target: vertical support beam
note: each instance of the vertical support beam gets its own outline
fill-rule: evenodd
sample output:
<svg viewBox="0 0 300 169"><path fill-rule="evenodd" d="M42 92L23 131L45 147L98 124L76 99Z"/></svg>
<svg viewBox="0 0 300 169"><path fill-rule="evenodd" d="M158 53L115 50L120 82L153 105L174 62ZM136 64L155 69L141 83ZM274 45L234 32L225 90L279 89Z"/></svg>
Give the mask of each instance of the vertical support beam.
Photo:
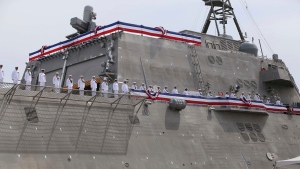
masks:
<svg viewBox="0 0 300 169"><path fill-rule="evenodd" d="M233 7L231 11L232 11L232 13L234 22L238 31L240 37L243 42L245 41L244 37L239 25L235 15L234 12ZM231 8L231 4L229 0L228 1L228 3L230 6Z"/></svg>
<svg viewBox="0 0 300 169"><path fill-rule="evenodd" d="M61 114L70 96L70 94L73 92L68 93L65 97L64 97L61 99L60 104L58 107L56 115L54 121L51 133L49 139L47 143L46 151L48 151L49 145L55 129L60 116L61 116ZM63 105L61 105L63 100L65 99L65 101Z"/></svg>
<svg viewBox="0 0 300 169"><path fill-rule="evenodd" d="M219 37L220 35L219 28L218 27L216 15L214 10L212 10L214 17L216 27L217 31ZM212 0L211 2L211 7L214 8L213 3L212 5Z"/></svg>
<svg viewBox="0 0 300 169"><path fill-rule="evenodd" d="M104 136L102 142L101 148L101 152L103 152L103 148L107 133L109 125L110 125L110 119L112 118L113 114L113 113L117 107L120 101L124 95L121 96L121 97L116 100L112 103L111 104L110 109L112 109L112 105L116 102L117 102L115 108L114 106L113 110L110 110L107 117L107 121L105 129Z"/></svg>
<svg viewBox="0 0 300 169"><path fill-rule="evenodd" d="M75 146L75 152L77 149L79 140L83 129L84 125L89 113L92 106L97 96L96 94L95 96L94 96L89 100L86 102L86 104L84 112L82 117L81 124L77 138L77 140ZM91 105L88 106L89 101L90 102L92 102ZM86 112L87 109L87 114Z"/></svg>
<svg viewBox="0 0 300 169"><path fill-rule="evenodd" d="M213 8L212 5L208 14L204 25L202 29L202 32L200 33L205 33L206 34L209 27L211 21L210 20L211 15L213 11Z"/></svg>

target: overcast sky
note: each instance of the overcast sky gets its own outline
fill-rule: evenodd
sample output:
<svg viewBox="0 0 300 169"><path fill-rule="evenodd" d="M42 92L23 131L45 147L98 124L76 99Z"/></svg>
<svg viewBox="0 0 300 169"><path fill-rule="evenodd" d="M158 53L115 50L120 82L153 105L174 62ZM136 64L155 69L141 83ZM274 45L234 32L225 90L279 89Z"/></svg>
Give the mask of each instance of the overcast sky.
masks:
<svg viewBox="0 0 300 169"><path fill-rule="evenodd" d="M104 25L112 23L119 20L121 21L153 27L158 26L162 26L166 29L173 31L180 31L186 29L197 31L201 31L203 23L208 11L208 7L205 8L203 0L117 0L111 1L89 0L20 0L0 0L0 58L6 72L6 77L5 81L11 81L9 75L16 65L22 73L28 60L28 54L41 48L42 45L50 45L66 39L64 37L76 31L69 25L71 17L77 17L82 18L84 5L92 5L97 15L96 21L97 25ZM264 0L231 0L236 15L243 32L247 32L249 42L253 36L258 46L258 39L262 39L246 11L246 3L251 14L273 51L278 54L280 59L283 59L293 75L300 88L300 77L299 68L300 60L299 56L300 22L300 0L274 0L270 1ZM231 35L236 39L239 39L238 35L231 21L230 20L228 27L227 33ZM263 41L263 47L264 55L272 56L272 52ZM215 27L210 27L209 33L215 34Z"/></svg>

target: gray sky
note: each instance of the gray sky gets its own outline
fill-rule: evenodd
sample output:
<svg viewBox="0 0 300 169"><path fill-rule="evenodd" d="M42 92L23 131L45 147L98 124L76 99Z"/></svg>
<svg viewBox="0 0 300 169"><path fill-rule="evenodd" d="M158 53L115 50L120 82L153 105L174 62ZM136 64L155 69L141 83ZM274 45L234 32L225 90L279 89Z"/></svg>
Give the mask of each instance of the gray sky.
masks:
<svg viewBox="0 0 300 169"><path fill-rule="evenodd" d="M162 26L166 29L173 31L180 31L186 29L197 31L201 31L203 23L208 11L202 0L153 0L149 1L141 0L118 0L110 1L88 0L53 0L49 1L43 0L0 0L0 58L6 72L6 81L10 81L10 74L16 65L22 73L28 60L28 54L41 48L42 45L50 45L66 39L64 37L76 31L69 25L71 17L77 17L82 18L84 5L92 5L97 15L96 25L104 25L112 23L118 20L136 24L142 24L146 26ZM300 88L300 78L299 67L300 59L299 55L300 23L299 19L300 13L300 0L275 0L271 1L253 0L231 0L236 15L243 32L247 32L249 42L253 36L255 38L255 42L258 46L258 39L263 39L257 32L257 30L249 18L245 6L246 2L253 18L274 52L279 54L279 58L283 60L290 70ZM233 21L230 21L226 32L238 40L238 35L233 25ZM267 46L263 43L264 54L271 58L272 53ZM215 34L215 27L210 27L209 34Z"/></svg>

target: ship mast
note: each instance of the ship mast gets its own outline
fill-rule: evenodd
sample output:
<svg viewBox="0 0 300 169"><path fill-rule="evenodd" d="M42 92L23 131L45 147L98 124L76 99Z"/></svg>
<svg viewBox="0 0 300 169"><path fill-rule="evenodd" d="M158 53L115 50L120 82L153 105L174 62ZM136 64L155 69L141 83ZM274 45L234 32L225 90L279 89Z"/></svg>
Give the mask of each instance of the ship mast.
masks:
<svg viewBox="0 0 300 169"><path fill-rule="evenodd" d="M202 29L202 33L207 33L211 21L214 20L215 22L216 27L218 35L218 36L222 36L226 37L226 30L227 18L229 18L233 17L233 20L235 24L241 40L244 41L245 41L244 37L237 20L230 2L230 0L203 0L205 4L205 5L210 6L210 10L208 14L207 18L204 25ZM219 29L218 24L218 20L223 26L223 35L221 35Z"/></svg>

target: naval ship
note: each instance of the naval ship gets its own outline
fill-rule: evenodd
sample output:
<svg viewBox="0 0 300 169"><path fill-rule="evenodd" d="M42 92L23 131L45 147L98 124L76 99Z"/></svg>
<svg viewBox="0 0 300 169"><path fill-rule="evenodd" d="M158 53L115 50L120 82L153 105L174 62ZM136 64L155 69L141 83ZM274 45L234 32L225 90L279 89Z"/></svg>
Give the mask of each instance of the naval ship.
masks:
<svg viewBox="0 0 300 169"><path fill-rule="evenodd" d="M241 30L236 16L229 0L202 0L210 9L201 33L188 30L175 32L156 25L148 26L118 21L108 25L97 25L94 21L96 14L91 6L85 6L82 20L75 17L69 22L77 32L66 36L67 39L51 45L40 44L41 48L29 54L29 61L26 68L30 68L32 80L31 85L25 84L24 75L20 84L2 83L0 90L1 102L0 131L0 168L17 169L15 168L33 169L38 168L77 169L174 169L244 169L299 168L300 142L300 104L299 91L291 74L282 59L276 53L270 58L258 55L258 47L253 43L247 42ZM225 32L226 24L231 17L241 39L235 40ZM147 86L168 86L170 94L154 90L138 90L141 83ZM80 95L77 80L82 74L86 80L84 94ZM137 82L138 88L131 89L129 93L123 93L121 87L126 79L130 89L133 82ZM97 87L96 95L92 95L90 84L91 77L96 75ZM46 86L39 86L38 75L45 68ZM58 71L60 78L60 88L53 88L52 78ZM73 75L74 85L70 93L66 87L66 81L69 75ZM218 36L210 35L206 33L212 23L216 25ZM101 84L106 78L109 88L108 93L102 93ZM119 93L114 95L112 87L116 78L119 82ZM225 97L225 91L234 91L237 97ZM251 95L251 100L240 96L243 92ZM170 93L176 85L179 94ZM253 100L256 93L260 94L260 100ZM224 29L223 35L219 29L220 24ZM202 89L202 95L199 95L197 89ZM265 101L270 97L270 103ZM185 94L181 93L187 88Z"/></svg>

